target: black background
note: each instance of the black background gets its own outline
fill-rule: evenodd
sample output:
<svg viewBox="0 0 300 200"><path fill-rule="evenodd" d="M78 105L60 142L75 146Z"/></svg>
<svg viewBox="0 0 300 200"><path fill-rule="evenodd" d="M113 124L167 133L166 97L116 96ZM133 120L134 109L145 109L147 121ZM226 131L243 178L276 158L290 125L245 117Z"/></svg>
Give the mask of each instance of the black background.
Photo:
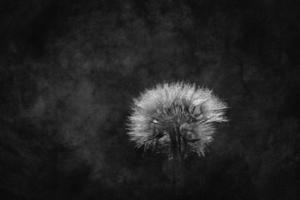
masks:
<svg viewBox="0 0 300 200"><path fill-rule="evenodd" d="M180 199L249 199L253 200L278 199L294 200L300 197L299 150L299 100L300 51L299 6L294 1L256 0L249 1L233 0L189 0L185 1L169 0L154 1L128 0L0 0L0 192L0 199ZM184 184L175 191L170 186L168 162L165 156L135 149L126 134L126 124L133 98L138 96L143 90L163 81L187 81L211 88L230 105L227 115L231 121L220 126L205 158L192 156L187 160L184 175Z"/></svg>

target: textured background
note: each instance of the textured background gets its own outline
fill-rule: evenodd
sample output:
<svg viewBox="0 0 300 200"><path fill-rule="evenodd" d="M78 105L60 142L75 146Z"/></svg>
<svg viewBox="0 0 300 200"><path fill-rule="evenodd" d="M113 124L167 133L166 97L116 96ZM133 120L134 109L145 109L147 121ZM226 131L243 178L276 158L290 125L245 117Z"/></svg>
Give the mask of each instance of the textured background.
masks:
<svg viewBox="0 0 300 200"><path fill-rule="evenodd" d="M126 134L126 120L130 110L131 100L144 89L162 81L186 80L211 88L229 104L229 123L219 126L215 139L206 157L199 159L193 156L186 161L184 185L177 190L176 198L224 200L250 199L254 200L283 199L291 200L299 198L300 137L299 133L300 87L299 6L292 1L258 0L247 1L233 0L189 0L185 1L169 0L144 1L138 0L0 0L0 199L169 199L175 196L170 184L169 167L164 156L135 149Z"/></svg>

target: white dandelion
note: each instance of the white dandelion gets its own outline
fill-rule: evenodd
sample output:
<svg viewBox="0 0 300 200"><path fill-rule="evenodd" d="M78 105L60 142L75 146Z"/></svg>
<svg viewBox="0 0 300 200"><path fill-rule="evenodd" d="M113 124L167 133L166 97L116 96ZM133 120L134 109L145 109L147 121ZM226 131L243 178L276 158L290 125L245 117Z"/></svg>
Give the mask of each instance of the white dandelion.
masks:
<svg viewBox="0 0 300 200"><path fill-rule="evenodd" d="M194 152L200 156L204 155L206 146L212 142L215 129L215 123L228 121L225 116L225 112L227 105L210 90L205 88L198 87L194 84L176 83L167 83L158 85L152 89L147 90L134 100L132 113L129 119L129 130L128 134L131 140L135 142L137 147L147 149L152 149L156 151L168 153L170 159L177 158L184 159L189 153Z"/></svg>

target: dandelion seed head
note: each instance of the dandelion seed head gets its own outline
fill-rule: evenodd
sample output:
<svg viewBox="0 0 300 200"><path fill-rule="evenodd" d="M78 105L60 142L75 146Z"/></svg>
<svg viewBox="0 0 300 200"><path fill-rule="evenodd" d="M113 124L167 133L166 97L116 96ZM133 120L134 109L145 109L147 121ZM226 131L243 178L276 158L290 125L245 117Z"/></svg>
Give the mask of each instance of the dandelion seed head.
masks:
<svg viewBox="0 0 300 200"><path fill-rule="evenodd" d="M178 83L166 83L160 84L151 89L147 90L134 100L132 108L132 113L129 117L129 130L128 134L131 140L135 142L137 147L142 147L145 149L153 149L159 151L165 152L172 156L175 150L179 153L186 155L190 152L194 152L200 155L204 155L205 147L212 141L215 130L214 124L217 122L226 122L225 111L227 107L226 103L219 99L210 89L198 87L194 84Z"/></svg>

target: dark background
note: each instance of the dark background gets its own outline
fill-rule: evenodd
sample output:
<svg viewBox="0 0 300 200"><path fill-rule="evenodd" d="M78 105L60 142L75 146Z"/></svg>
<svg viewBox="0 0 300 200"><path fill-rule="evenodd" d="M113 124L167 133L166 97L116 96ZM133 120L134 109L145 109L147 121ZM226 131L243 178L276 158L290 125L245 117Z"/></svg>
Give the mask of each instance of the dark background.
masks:
<svg viewBox="0 0 300 200"><path fill-rule="evenodd" d="M252 200L285 199L289 200L298 199L300 195L300 175L299 171L300 157L299 113L300 107L299 87L300 63L299 6L292 1L258 0L247 1L235 0L189 0L185 1L169 0L81 0L0 0L0 195L0 199L180 199L247 199ZM211 88L230 105L228 115L230 122L219 126L213 142L205 158L190 157L186 162L186 168L183 172L184 182L175 192L171 187L168 163L166 156L136 149L126 134L126 124L132 98L136 97L145 89L163 81L182 81L193 82Z"/></svg>

